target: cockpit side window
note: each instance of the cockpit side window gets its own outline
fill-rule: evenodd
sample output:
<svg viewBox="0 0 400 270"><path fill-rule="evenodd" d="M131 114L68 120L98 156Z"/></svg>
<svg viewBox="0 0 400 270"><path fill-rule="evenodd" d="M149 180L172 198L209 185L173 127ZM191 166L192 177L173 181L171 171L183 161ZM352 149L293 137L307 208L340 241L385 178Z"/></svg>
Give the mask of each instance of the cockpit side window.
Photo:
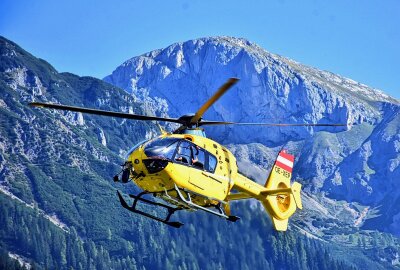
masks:
<svg viewBox="0 0 400 270"><path fill-rule="evenodd" d="M205 166L205 153L203 149L196 145L192 145L192 165L197 168L203 170Z"/></svg>
<svg viewBox="0 0 400 270"><path fill-rule="evenodd" d="M216 157L204 149L186 140L182 140L179 145L177 149L176 153L174 157L174 161L186 165L191 166L197 169L204 170L209 172L214 173L217 165L217 161Z"/></svg>
<svg viewBox="0 0 400 270"><path fill-rule="evenodd" d="M175 157L174 156L175 161L186 164L191 165L191 145L188 141L184 140L182 141L181 141L177 149L177 151Z"/></svg>

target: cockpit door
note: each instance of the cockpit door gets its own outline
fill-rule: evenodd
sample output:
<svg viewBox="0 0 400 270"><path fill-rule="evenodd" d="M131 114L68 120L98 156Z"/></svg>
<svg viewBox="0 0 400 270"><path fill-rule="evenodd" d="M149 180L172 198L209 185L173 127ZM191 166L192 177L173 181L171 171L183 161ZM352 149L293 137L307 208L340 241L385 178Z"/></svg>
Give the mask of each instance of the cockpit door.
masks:
<svg viewBox="0 0 400 270"><path fill-rule="evenodd" d="M226 188L227 186L227 181L226 179L215 174L217 164L217 160L215 156L189 141L184 140L180 142L174 157L174 162L177 166L176 176L180 179L188 180L188 184L187 188L199 194L221 200L225 199L227 192Z"/></svg>
<svg viewBox="0 0 400 270"><path fill-rule="evenodd" d="M215 156L196 145L191 144L192 164L192 168L190 172L190 182L193 186L197 187L202 190L200 193L205 196L222 200L226 197L226 182L225 178L220 177L214 173L216 169L217 161Z"/></svg>

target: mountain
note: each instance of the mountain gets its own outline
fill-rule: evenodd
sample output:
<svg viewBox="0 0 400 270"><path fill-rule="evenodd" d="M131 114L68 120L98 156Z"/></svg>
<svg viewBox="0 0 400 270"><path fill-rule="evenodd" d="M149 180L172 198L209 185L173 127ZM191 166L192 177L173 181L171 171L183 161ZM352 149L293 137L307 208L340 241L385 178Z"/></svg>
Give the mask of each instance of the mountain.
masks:
<svg viewBox="0 0 400 270"><path fill-rule="evenodd" d="M221 99L205 116L216 120L254 122L331 123L372 123L379 121L381 104L387 102L399 104L396 100L379 91L371 89L366 86L330 73L307 67L288 59L269 53L255 44L243 39L224 37L198 39L173 45L161 50L156 50L128 60L116 69L112 74L103 79L126 90L137 100L143 103L150 112L160 114L181 115L196 109L229 77L238 77L241 81ZM297 140L307 138L319 129L306 127L294 129L286 128L266 132L264 127L256 128L249 134L246 128L227 126L223 133L210 131L212 135L218 134L218 138L226 142L239 143L248 143L257 142L267 145L281 144L289 140Z"/></svg>
<svg viewBox="0 0 400 270"><path fill-rule="evenodd" d="M300 180L310 196L322 204L325 211L331 211L326 200L345 201L350 205L345 209L347 225L392 233L400 237L400 195L400 134L400 102L378 90L329 72L316 69L268 52L257 45L241 38L223 37L213 37L187 41L131 58L118 67L103 80L128 91L135 100L145 105L146 111L153 114L175 117L197 110L207 98L229 77L238 77L241 81L214 105L204 118L212 120L242 122L290 123L337 123L348 124L348 128L316 127L283 127L279 128L227 126L220 128L206 128L210 137L230 145L231 150L238 156L241 170L263 183L274 157L281 147L289 148L297 157L294 176ZM334 218L341 216L331 213ZM311 232L317 228L308 228Z"/></svg>
<svg viewBox="0 0 400 270"><path fill-rule="evenodd" d="M0 268L20 269L27 265L35 269L257 269L355 269L367 265L372 269L398 268L399 240L388 233L361 229L355 225L347 229L347 220L340 221L326 210L347 208L356 213L355 206L346 202L317 197L318 191L310 189L303 197L307 208L292 220L290 231L283 233L274 232L264 211L249 203L234 204L232 210L243 218L232 225L221 219L211 218L206 213L180 213L178 219L184 221L185 226L178 230L128 212L121 207L116 196L117 188L126 193L138 191L132 186L112 183L112 176L119 172L125 154L131 146L144 139L154 137L158 132L154 124L67 112L37 109L27 106L28 101L41 101L127 112L168 114L168 102L143 93L146 100L141 101L139 97L98 79L57 72L49 63L33 56L11 41L0 36ZM240 164L248 166L246 173L264 174L278 146L270 143L230 144L231 149L240 157ZM303 140L289 142L291 147L300 147L304 140L312 140L311 134L326 134L337 136L342 133L302 130ZM393 130L391 118L381 124L381 130ZM360 128L359 134L363 138L366 128ZM204 101L207 97L198 92L198 98ZM367 123L375 123L373 118L367 118ZM342 215L350 220L345 210ZM222 138L229 143L229 137ZM287 136L296 136L289 132ZM390 145L391 139L385 141Z"/></svg>
<svg viewBox="0 0 400 270"><path fill-rule="evenodd" d="M68 73L59 73L48 63L31 55L12 42L0 37L0 186L1 214L0 246L13 256L29 262L36 263L38 268L66 268L65 264L78 268L88 269L97 263L95 254L99 254L106 270L115 267L122 263L122 259L110 261L109 254L118 250L129 242L117 236L117 230L110 230L117 219L122 228L130 228L136 224L122 210L115 199L115 189L109 180L120 170L121 158L131 146L146 138L153 137L156 132L153 125L91 116L68 112L36 110L28 106L28 102L36 100L92 107L101 107L119 111L143 113L139 105L124 91L92 77L81 77ZM109 238L111 232L116 233L112 238L117 244L111 244L107 247L97 243ZM125 256L124 262L132 264L133 256ZM131 248L143 248L140 244L130 244ZM141 225L147 224L136 220Z"/></svg>

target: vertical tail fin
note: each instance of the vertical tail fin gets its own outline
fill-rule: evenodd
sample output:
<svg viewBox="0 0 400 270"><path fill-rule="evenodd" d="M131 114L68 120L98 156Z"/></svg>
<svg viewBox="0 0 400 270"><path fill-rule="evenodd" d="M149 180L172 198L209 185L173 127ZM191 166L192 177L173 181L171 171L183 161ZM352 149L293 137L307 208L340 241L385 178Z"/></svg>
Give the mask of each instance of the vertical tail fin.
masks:
<svg viewBox="0 0 400 270"><path fill-rule="evenodd" d="M294 161L294 156L289 154L284 150L280 151L268 178L264 186L268 188L272 186L274 183L274 181L288 182L289 184L291 178L293 165Z"/></svg>
<svg viewBox="0 0 400 270"><path fill-rule="evenodd" d="M260 193L267 196L263 199L261 199L262 204L271 217L276 230L281 231L287 231L288 219L295 211L296 207L302 209L302 205L300 193L302 184L295 182L292 186L290 182L292 174L292 170L294 161L294 156L289 154L284 150L280 151L268 178L264 186L267 190Z"/></svg>

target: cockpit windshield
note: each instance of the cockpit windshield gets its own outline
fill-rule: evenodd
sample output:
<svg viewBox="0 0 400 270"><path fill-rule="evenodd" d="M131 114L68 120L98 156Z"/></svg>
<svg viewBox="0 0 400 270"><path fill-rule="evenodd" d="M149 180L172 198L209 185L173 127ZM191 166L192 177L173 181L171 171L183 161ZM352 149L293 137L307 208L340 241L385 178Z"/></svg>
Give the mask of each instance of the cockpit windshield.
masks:
<svg viewBox="0 0 400 270"><path fill-rule="evenodd" d="M175 138L167 137L162 138L157 138L147 142L144 146L144 152L147 157L151 160L159 159L166 160L179 164L214 173L217 164L217 160L215 156L209 152L188 140L184 139ZM149 163L152 167L148 169L154 173L155 165L159 166L160 164L155 164L154 166ZM159 171L159 167L155 168ZM166 164L163 164L164 168Z"/></svg>
<svg viewBox="0 0 400 270"><path fill-rule="evenodd" d="M152 158L158 158L167 159L171 160L172 158L178 143L179 139L175 138L158 138L148 142L145 146L144 151L147 157Z"/></svg>

